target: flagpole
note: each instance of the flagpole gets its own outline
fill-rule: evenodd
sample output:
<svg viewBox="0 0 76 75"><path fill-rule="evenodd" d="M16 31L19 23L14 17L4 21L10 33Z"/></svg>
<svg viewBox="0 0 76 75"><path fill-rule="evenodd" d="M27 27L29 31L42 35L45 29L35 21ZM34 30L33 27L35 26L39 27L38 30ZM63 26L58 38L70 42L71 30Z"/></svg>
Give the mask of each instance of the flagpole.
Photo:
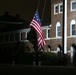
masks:
<svg viewBox="0 0 76 75"><path fill-rule="evenodd" d="M42 14L41 21L43 21L44 13L45 12L46 0L45 1Z"/></svg>
<svg viewBox="0 0 76 75"><path fill-rule="evenodd" d="M67 65L67 0L63 0L63 20L62 33L63 33L62 36L62 47L63 51L62 49L63 53L63 65Z"/></svg>
<svg viewBox="0 0 76 75"><path fill-rule="evenodd" d="M35 65L38 66L38 61L39 57L37 56L39 56L38 51L38 42L36 38L34 46L35 52L34 57ZM38 11L39 10L40 0L38 2L38 3L36 11ZM36 34L37 34L37 33L36 32ZM38 37L37 36L37 38L38 38Z"/></svg>
<svg viewBox="0 0 76 75"><path fill-rule="evenodd" d="M37 52L38 60L39 67L40 65L41 67L41 61L40 57L41 59L41 54L42 52L41 51ZM45 0L43 10L41 18L41 23L42 23L44 15L46 3L46 0ZM39 3L40 5L40 0ZM37 10L39 7L38 5L38 7Z"/></svg>
<svg viewBox="0 0 76 75"><path fill-rule="evenodd" d="M36 39L35 42L34 46L35 52L35 56L34 54L35 58L34 56L35 64L35 65L39 65L40 66L41 65L40 62L41 64L40 60L40 56L41 52L42 51L38 50L38 41ZM45 1L42 14L41 21L43 20L44 12L45 10L46 0ZM39 0L36 11L38 11L40 3L40 0ZM38 38L38 37L37 36L37 38Z"/></svg>
<svg viewBox="0 0 76 75"><path fill-rule="evenodd" d="M36 10L40 9L39 8L40 2L40 0L38 2L37 9Z"/></svg>

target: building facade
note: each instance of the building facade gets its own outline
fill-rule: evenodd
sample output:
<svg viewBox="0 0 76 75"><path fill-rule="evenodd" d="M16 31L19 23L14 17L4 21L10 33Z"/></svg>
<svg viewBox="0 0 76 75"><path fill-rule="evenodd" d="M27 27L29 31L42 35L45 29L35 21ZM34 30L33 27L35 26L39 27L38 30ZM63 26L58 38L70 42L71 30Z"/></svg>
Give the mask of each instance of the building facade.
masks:
<svg viewBox="0 0 76 75"><path fill-rule="evenodd" d="M62 39L63 31L62 33L63 27L63 0L51 0L51 32L50 30L51 35L50 42L51 46L51 50L54 52L56 52L56 53L62 49ZM67 16L67 33L66 31L67 35L67 54L68 54L70 58L69 57L70 61L69 62L73 63L75 59L73 58L75 58L76 48L76 0L67 0L67 7L64 9L67 9L67 14L66 12Z"/></svg>
<svg viewBox="0 0 76 75"><path fill-rule="evenodd" d="M20 18L18 14L15 16L13 16L9 15L6 11L5 14L1 16L0 17L0 53L1 57L3 55L7 55L11 54L10 55L16 54L20 51L18 50L23 50L24 54L26 52L32 52L34 51L33 44L28 40L27 39L27 35L30 30L29 24L31 23L29 22L28 22ZM63 0L51 0L51 19L52 20L48 19L43 20L42 27L43 32L45 40L46 40L46 46L44 46L43 50L46 52L52 52L58 54L56 53L61 52L61 55L63 51L62 50L62 46L63 46L62 42L63 28ZM74 63L76 54L76 0L67 0L67 8L66 6L67 12L67 33L66 31L67 35L67 54L69 57L69 61L70 63Z"/></svg>

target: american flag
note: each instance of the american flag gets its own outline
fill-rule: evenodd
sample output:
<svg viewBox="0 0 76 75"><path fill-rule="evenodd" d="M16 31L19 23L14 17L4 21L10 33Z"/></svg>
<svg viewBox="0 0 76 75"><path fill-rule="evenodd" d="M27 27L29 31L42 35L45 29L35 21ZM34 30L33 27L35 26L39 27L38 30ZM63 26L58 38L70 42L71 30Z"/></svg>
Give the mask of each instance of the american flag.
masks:
<svg viewBox="0 0 76 75"><path fill-rule="evenodd" d="M30 24L30 26L34 28L38 35L38 49L39 51L42 47L43 48L44 45L46 45L46 43L43 35L41 22L38 11L37 10Z"/></svg>

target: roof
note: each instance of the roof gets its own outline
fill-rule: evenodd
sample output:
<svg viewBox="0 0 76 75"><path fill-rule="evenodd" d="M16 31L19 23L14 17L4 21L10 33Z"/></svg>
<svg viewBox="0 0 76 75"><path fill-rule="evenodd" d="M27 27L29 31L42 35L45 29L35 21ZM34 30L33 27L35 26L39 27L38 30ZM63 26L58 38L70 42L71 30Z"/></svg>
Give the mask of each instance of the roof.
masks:
<svg viewBox="0 0 76 75"><path fill-rule="evenodd" d="M6 11L4 15L0 16L0 32L11 31L15 30L24 29L29 27L29 22L20 18L18 14L15 16L8 15L10 14L7 12Z"/></svg>
<svg viewBox="0 0 76 75"><path fill-rule="evenodd" d="M20 19L19 14L16 14L16 16L12 16L8 14L10 13L6 12L5 13L5 14L1 16L0 17L0 22L3 21L7 22L5 21L10 22L24 22L26 20Z"/></svg>

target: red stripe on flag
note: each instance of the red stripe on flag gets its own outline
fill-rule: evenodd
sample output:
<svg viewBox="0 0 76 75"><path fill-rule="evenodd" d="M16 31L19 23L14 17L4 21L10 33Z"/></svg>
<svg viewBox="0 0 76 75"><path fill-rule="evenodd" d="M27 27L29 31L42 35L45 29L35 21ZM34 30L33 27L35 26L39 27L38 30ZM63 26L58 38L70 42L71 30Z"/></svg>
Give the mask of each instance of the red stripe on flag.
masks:
<svg viewBox="0 0 76 75"><path fill-rule="evenodd" d="M35 15L32 21L31 20L30 26L34 28L38 34L39 38L38 39L38 49L41 49L45 44L46 46L46 44L43 34L42 30L42 26L40 22L39 16L37 10L35 14Z"/></svg>

